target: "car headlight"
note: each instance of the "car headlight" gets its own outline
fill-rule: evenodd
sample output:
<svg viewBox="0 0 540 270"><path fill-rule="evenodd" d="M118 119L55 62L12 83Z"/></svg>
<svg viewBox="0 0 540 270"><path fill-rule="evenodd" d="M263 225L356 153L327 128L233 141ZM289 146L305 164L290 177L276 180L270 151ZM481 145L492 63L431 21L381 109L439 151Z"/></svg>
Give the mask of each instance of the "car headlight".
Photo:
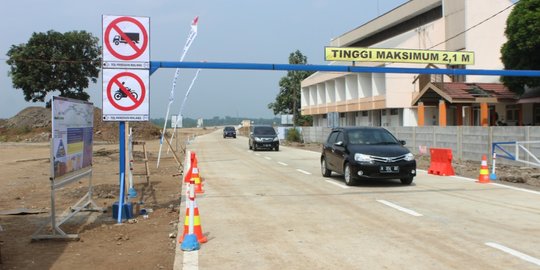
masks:
<svg viewBox="0 0 540 270"><path fill-rule="evenodd" d="M262 140L262 139L258 137L254 137L254 140L258 142L261 142Z"/></svg>
<svg viewBox="0 0 540 270"><path fill-rule="evenodd" d="M373 158L372 160L371 156L359 153L356 153L354 156L355 161L362 162L373 163Z"/></svg>
<svg viewBox="0 0 540 270"><path fill-rule="evenodd" d="M408 153L404 156L404 160L409 161L415 160L414 159L414 155L412 153Z"/></svg>
<svg viewBox="0 0 540 270"><path fill-rule="evenodd" d="M274 137L273 140L274 142L279 141L278 137Z"/></svg>

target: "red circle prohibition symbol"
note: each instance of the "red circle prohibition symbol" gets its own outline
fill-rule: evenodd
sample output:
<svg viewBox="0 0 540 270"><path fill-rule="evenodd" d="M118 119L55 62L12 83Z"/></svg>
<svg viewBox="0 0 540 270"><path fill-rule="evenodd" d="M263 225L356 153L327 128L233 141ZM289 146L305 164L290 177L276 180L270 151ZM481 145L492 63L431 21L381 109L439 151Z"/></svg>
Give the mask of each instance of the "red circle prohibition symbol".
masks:
<svg viewBox="0 0 540 270"><path fill-rule="evenodd" d="M132 60L137 58L142 55L145 51L147 47L148 43L148 35L143 25L137 20L131 17L121 17L114 20L108 25L104 35L105 40L106 38L105 44L107 48L111 54L119 59L124 60ZM140 49L117 25L121 22L130 22L134 24L140 28L144 41ZM128 45L132 47L135 52L130 55L123 55L115 51L109 38L110 34L113 29L125 40L126 40Z"/></svg>
<svg viewBox="0 0 540 270"><path fill-rule="evenodd" d="M142 80L136 75L132 73L128 72L121 72L112 77L107 86L107 96L112 106L119 110L124 111L128 111L133 110L140 106L144 100L146 92L145 86ZM121 83L119 79L121 77L130 77L136 80L139 84L141 88L141 92L139 100L135 99L130 93L128 89ZM116 85L122 91L126 94L128 98L134 102L134 104L130 106L122 106L116 103L112 95L113 89L113 85Z"/></svg>

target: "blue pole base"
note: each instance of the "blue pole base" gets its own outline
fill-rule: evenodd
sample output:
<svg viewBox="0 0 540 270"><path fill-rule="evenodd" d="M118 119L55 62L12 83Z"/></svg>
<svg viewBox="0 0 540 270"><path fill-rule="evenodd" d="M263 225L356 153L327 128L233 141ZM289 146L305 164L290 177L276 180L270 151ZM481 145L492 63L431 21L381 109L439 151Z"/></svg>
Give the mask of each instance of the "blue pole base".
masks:
<svg viewBox="0 0 540 270"><path fill-rule="evenodd" d="M137 193L135 189L133 188L129 188L128 193L128 197L131 198L135 198L137 197Z"/></svg>
<svg viewBox="0 0 540 270"><path fill-rule="evenodd" d="M200 245L195 234L186 234L184 237L184 238L181 245L181 249L184 251L191 251L198 250L200 249Z"/></svg>
<svg viewBox="0 0 540 270"><path fill-rule="evenodd" d="M491 173L489 176L490 180L497 180L497 177L495 173Z"/></svg>

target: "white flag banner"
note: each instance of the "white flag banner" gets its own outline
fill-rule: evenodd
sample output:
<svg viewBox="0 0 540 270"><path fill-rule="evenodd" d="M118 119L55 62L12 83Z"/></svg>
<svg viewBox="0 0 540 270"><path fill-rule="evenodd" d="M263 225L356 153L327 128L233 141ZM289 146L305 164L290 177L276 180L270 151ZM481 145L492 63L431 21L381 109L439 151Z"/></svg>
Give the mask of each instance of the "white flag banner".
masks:
<svg viewBox="0 0 540 270"><path fill-rule="evenodd" d="M167 124L169 115L170 107L174 100L174 93L176 85L177 77L178 79L180 69L177 68L173 79L172 86L169 98L169 101L166 112L164 125L163 130L161 135L160 144L157 161L157 167L159 167L161 152ZM183 50L182 54L180 58L180 62L182 62L190 47L197 34L198 15L193 20L191 24L191 29L185 44Z"/></svg>
<svg viewBox="0 0 540 270"><path fill-rule="evenodd" d="M196 72L196 73L185 95L179 111L176 125L174 125L174 129L170 140L172 142L177 127L183 116L182 113L183 113L183 109L187 100L188 97L195 82L198 77L199 73L201 70L202 69L198 69Z"/></svg>

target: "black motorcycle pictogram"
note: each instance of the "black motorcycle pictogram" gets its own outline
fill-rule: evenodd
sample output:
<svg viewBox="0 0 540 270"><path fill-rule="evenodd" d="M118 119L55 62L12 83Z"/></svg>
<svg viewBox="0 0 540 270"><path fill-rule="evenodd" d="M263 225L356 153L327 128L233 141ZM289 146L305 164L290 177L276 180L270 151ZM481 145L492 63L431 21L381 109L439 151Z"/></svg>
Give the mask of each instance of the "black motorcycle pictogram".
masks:
<svg viewBox="0 0 540 270"><path fill-rule="evenodd" d="M120 88L114 93L114 98L115 100L119 100L123 98L127 98L127 94ZM138 98L138 94L130 88L126 86L125 87L133 97L136 101ZM124 83L126 82L122 82L122 85L126 84Z"/></svg>

